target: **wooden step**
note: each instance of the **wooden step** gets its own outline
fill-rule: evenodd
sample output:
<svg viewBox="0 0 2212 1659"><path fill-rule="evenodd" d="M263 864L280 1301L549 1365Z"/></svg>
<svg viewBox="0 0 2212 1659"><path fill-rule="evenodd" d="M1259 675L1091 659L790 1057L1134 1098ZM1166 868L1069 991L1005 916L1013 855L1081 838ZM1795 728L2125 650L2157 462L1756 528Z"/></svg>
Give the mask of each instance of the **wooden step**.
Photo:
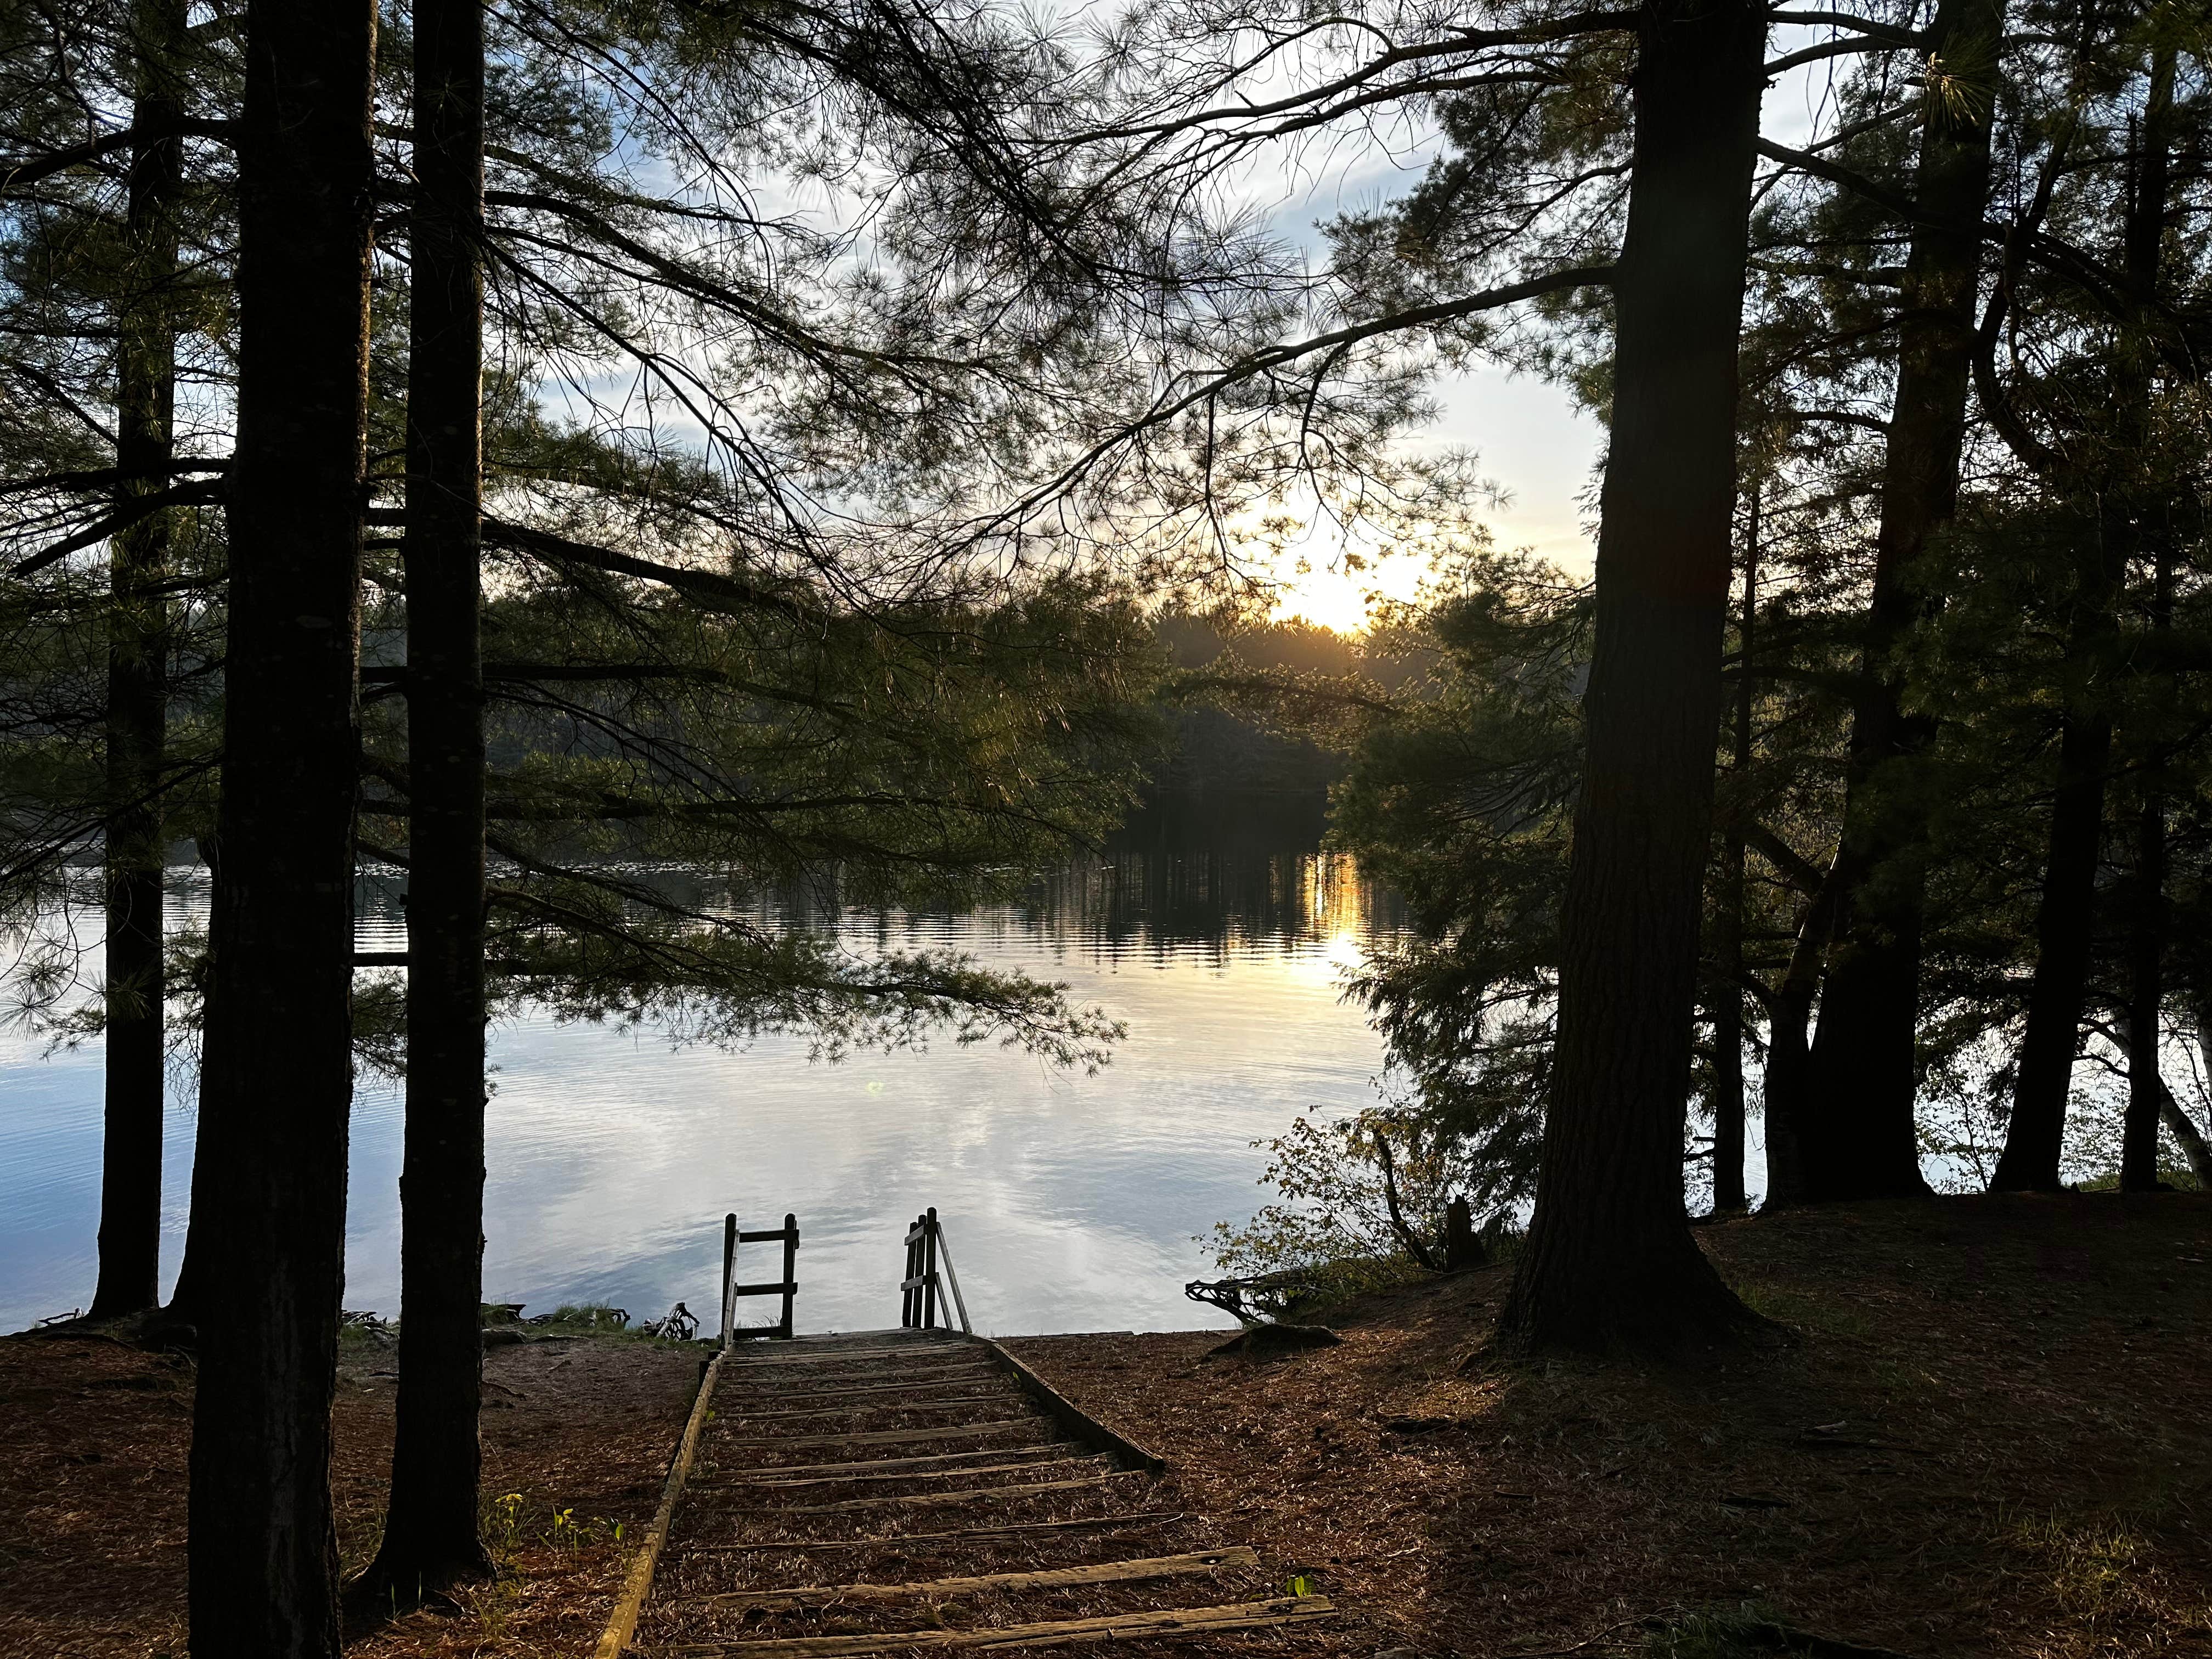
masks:
<svg viewBox="0 0 2212 1659"><path fill-rule="evenodd" d="M804 1397L818 1390L817 1384L872 1383L899 1387L915 1387L975 1383L1006 1375L996 1366L986 1363L953 1366L933 1364L902 1373L885 1366L851 1367L835 1371L806 1370L774 1376L759 1369L730 1376L725 1380L744 1388L750 1395Z"/></svg>
<svg viewBox="0 0 2212 1659"><path fill-rule="evenodd" d="M1054 1481L1018 1483L993 1487L846 1499L818 1505L742 1504L701 1505L705 1511L720 1514L755 1513L798 1515L833 1513L872 1508L957 1504L1097 1486L1149 1474L1141 1470L1111 1470L1097 1475Z"/></svg>
<svg viewBox="0 0 2212 1659"><path fill-rule="evenodd" d="M765 1350L800 1351L842 1346L882 1346L968 1340L971 1339L941 1326L885 1328L871 1330L803 1334L792 1338L749 1339L756 1347Z"/></svg>
<svg viewBox="0 0 2212 1659"><path fill-rule="evenodd" d="M932 1385L904 1376L876 1382L856 1382L844 1389L811 1389L805 1394L784 1394L787 1401L840 1401L855 1394L899 1394ZM1000 1376L1009 1387L1016 1387L1011 1376L978 1364L969 1364L952 1373L946 1387L967 1387L989 1376ZM828 1383L837 1378L822 1378Z"/></svg>
<svg viewBox="0 0 2212 1659"><path fill-rule="evenodd" d="M705 1604L722 1608L775 1610L861 1601L888 1601L922 1597L948 1597L989 1591L1053 1588L1133 1582L1210 1573L1227 1569L1255 1567L1259 1563L1255 1551L1242 1547L1066 1568L1024 1571L893 1583L864 1583L713 1595L702 1599Z"/></svg>
<svg viewBox="0 0 2212 1659"><path fill-rule="evenodd" d="M836 1399L909 1391L918 1387L935 1386L908 1379L859 1383L849 1387L830 1389L810 1389L803 1392L780 1394L776 1398L784 1402L822 1399ZM947 1386L969 1386L984 1376L982 1371L971 1376L963 1372L948 1379ZM1018 1387L1011 1377L1005 1377L1005 1386L1011 1390Z"/></svg>
<svg viewBox="0 0 2212 1659"><path fill-rule="evenodd" d="M716 1541L686 1542L682 1547L685 1554L718 1554L824 1549L869 1549L957 1539L998 1540L1036 1533L1120 1528L1150 1530L1183 1521L1188 1517L1184 1511L1148 1511L1115 1515L999 1524L983 1527L915 1533L906 1532L853 1539L808 1539L786 1538L733 1542Z"/></svg>
<svg viewBox="0 0 2212 1659"><path fill-rule="evenodd" d="M966 1459L980 1457L1012 1457L1051 1454L1064 1455L1082 1451L1082 1442L1059 1442L1014 1449L991 1448L969 1451L840 1463L771 1467L754 1473L778 1477L825 1474L870 1473L899 1469L939 1468ZM702 1486L732 1483L698 1482Z"/></svg>
<svg viewBox="0 0 2212 1659"><path fill-rule="evenodd" d="M1018 1429L1036 1430L1041 1419L1035 1415L1019 1419L1001 1419L966 1425L949 1425L918 1430L904 1429L854 1432L830 1436L729 1438L718 1436L714 1438L717 1453L726 1448L790 1448L899 1443L967 1437L975 1435Z"/></svg>
<svg viewBox="0 0 2212 1659"><path fill-rule="evenodd" d="M1079 1449L1052 1458L933 1470L912 1470L877 1474L829 1474L787 1480L759 1478L697 1483L699 1489L708 1491L769 1491L811 1486L870 1483L890 1481L955 1479L980 1474L1033 1469L1043 1463L1095 1461L1111 1455L1104 1452L1083 1453Z"/></svg>
<svg viewBox="0 0 2212 1659"><path fill-rule="evenodd" d="M933 1410L969 1406L1023 1403L1025 1396L1012 1387L991 1395L964 1395L936 1401L890 1401L837 1404L757 1412L738 1407L725 1413L725 1417L742 1418L749 1421L835 1415L878 1414L890 1412ZM856 1394L874 1394L890 1390L853 1390ZM828 1398L831 1396L805 1396L808 1398Z"/></svg>
<svg viewBox="0 0 2212 1659"><path fill-rule="evenodd" d="M1316 1595L1201 1607L1121 1613L1103 1617L963 1631L936 1629L860 1635L677 1644L647 1650L653 1654L735 1659L827 1659L909 1647L977 1649L1059 1646L1080 1642L1195 1635L1277 1626L1328 1618L1334 1609L1328 1597Z"/></svg>
<svg viewBox="0 0 2212 1659"><path fill-rule="evenodd" d="M895 1376L908 1369L939 1369L951 1367L997 1366L989 1352L979 1346L966 1348L928 1348L894 1356L861 1352L814 1356L803 1359L758 1361L731 1365L732 1371L746 1376L772 1376L796 1378L841 1371L864 1371Z"/></svg>
<svg viewBox="0 0 2212 1659"><path fill-rule="evenodd" d="M937 1339L878 1346L831 1346L811 1352L766 1351L742 1355L741 1369L842 1364L860 1358L911 1358L925 1353L934 1355L951 1352L970 1351L981 1353L981 1350L964 1339ZM741 1351L732 1350L732 1359L739 1358Z"/></svg>

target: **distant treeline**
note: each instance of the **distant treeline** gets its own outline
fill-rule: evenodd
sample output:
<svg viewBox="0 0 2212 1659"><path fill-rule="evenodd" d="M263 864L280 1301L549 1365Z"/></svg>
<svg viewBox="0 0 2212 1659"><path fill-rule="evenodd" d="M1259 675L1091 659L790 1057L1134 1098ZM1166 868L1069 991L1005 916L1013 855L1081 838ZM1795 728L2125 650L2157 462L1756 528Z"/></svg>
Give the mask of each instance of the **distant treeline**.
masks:
<svg viewBox="0 0 2212 1659"><path fill-rule="evenodd" d="M1154 799L1187 793L1308 796L1317 808L1330 785L1346 775L1350 757L1323 746L1311 738L1218 706L1186 707L1173 720L1173 744L1152 774ZM1364 678L1393 688L1410 672L1405 663L1370 653L1363 639L1299 619L1230 624L1183 611L1168 611L1158 618L1157 630L1175 669L1192 672L1221 665L1225 659L1254 670L1335 678Z"/></svg>

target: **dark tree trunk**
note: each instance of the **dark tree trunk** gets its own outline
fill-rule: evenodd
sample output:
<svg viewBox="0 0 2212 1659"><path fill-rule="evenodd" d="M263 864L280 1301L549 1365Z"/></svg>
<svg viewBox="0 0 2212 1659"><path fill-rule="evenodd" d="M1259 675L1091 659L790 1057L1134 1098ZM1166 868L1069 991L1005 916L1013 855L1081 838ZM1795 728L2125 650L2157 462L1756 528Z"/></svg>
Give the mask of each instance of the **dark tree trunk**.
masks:
<svg viewBox="0 0 2212 1659"><path fill-rule="evenodd" d="M1741 990L1732 983L1723 985L1717 981L1711 1012L1715 1048L1713 1064L1712 1208L1717 1212L1741 1211L1747 1206L1744 1175L1746 1115L1742 1056L1744 1027ZM1736 872L1739 896L1741 866Z"/></svg>
<svg viewBox="0 0 2212 1659"><path fill-rule="evenodd" d="M1724 836L1711 1004L1714 1048L1712 1199L1715 1212L1741 1211L1747 1204L1744 1177L1746 1114L1743 1061L1743 951L1746 844L1741 829L1733 823ZM1752 665L1759 580L1760 498L1755 488L1750 503L1744 580L1738 629L1738 672L1732 741L1732 764L1738 781L1747 778L1753 752L1754 681Z"/></svg>
<svg viewBox="0 0 2212 1659"><path fill-rule="evenodd" d="M1455 1195L1447 1203L1445 1217L1444 1264L1446 1270L1460 1271L1485 1266L1488 1255L1474 1227L1469 1201L1462 1195Z"/></svg>
<svg viewBox="0 0 2212 1659"><path fill-rule="evenodd" d="M196 1126L186 1233L178 1273L168 1303L162 1307L157 1329L145 1334L189 1344L196 1340L196 1310L209 1295L204 1242L220 1208L222 1186L217 1177L217 1160L207 1152L207 1121L201 1114ZM221 892L224 878L219 838L211 833L196 837L196 851L207 872L210 893ZM204 1030L215 1017L212 953L205 969L201 1017Z"/></svg>
<svg viewBox="0 0 2212 1659"><path fill-rule="evenodd" d="M2160 1074L2160 1047L2163 1030L2164 971L2167 933L2167 837L2166 792L2159 773L2165 757L2154 753L2148 761L2137 823L2134 925L2130 943L2128 1023L2130 1090L2124 1125L2120 1184L2124 1191L2155 1191L2159 1187L2160 1126L2172 1102ZM2161 637L2171 632L2175 572L2170 539L2162 534L2158 538L2152 607L2152 629Z"/></svg>
<svg viewBox="0 0 2212 1659"><path fill-rule="evenodd" d="M402 1178L402 1316L392 1482L385 1534L366 1587L408 1600L491 1571L477 1529L485 1092L484 806L479 571L483 37L480 0L418 0L414 15L416 214L412 216L406 557L410 840L405 1143Z"/></svg>
<svg viewBox="0 0 2212 1659"><path fill-rule="evenodd" d="M2138 322L2116 343L2118 360L2112 389L2113 463L2087 482L2098 484L2096 510L2081 526L2068 633L2067 663L2081 679L2063 720L2058 775L2036 929L2038 954L2007 1139L1991 1183L1992 1190L2058 1190L2068 1098L2094 945L2097 878L2113 733L2106 688L2116 624L2114 605L2141 538L2144 497L2139 468L2150 429L2153 361L2146 336L2154 321L2160 258L2166 223L2169 178L2167 147L2174 76L2173 53L2165 47L2154 53L2140 146L2143 160L2134 178L2124 237L2128 286ZM2148 1020L2154 1072L2156 1018Z"/></svg>
<svg viewBox="0 0 2212 1659"><path fill-rule="evenodd" d="M1820 981L1820 966L1832 927L1838 889L1826 882L1808 902L1782 981L1770 1006L1768 1054L1762 1090L1768 1185L1761 1209L1803 1202L1808 1195L1800 1123L1809 1058L1808 1029Z"/></svg>
<svg viewBox="0 0 2212 1659"><path fill-rule="evenodd" d="M371 0L250 0L246 16L246 80L238 135L239 196L237 437L230 484L228 613L219 836L223 864L211 911L212 985L203 1055L198 1156L212 1166L196 1185L204 1283L191 1465L189 1577L191 1651L205 1659L330 1659L338 1652L337 1563L328 1474L343 1258L350 1054L353 838L358 738L356 697L372 183L370 125L375 14Z"/></svg>
<svg viewBox="0 0 2212 1659"><path fill-rule="evenodd" d="M2068 715L2063 723L2057 781L2036 925L2037 959L2007 1139L1990 1185L1993 1191L2058 1191L2066 1108L2094 940L2095 894L2112 727L2108 715L2093 707ZM2095 648L2097 629L2085 614L2101 608L2094 597L2076 601L2086 619L2077 625L2069 653L2077 659Z"/></svg>
<svg viewBox="0 0 2212 1659"><path fill-rule="evenodd" d="M1933 720L1905 713L1898 647L1925 607L1912 575L1928 545L1955 514L1972 352L2002 0L1943 0L1934 25L1932 48L1966 88L1960 98L1930 96L1917 172L1915 223L1903 291L1898 376L1887 444L1874 582L1856 702L1842 839L1829 876L1837 933L1797 1109L1806 1198L1816 1200L1925 1195L1914 1115L1923 884L1915 861L1925 832L1920 807L1896 775L1933 738Z"/></svg>
<svg viewBox="0 0 2212 1659"><path fill-rule="evenodd" d="M1557 1053L1536 1206L1502 1323L1507 1337L1528 1345L1670 1349L1753 1322L1696 1246L1685 1224L1681 1165L1722 690L1721 661L1731 568L1739 336L1751 174L1762 80L1765 8L1751 0L1654 0L1642 9L1635 82L1636 129L1628 223L1616 281L1614 392L1597 563L1595 641L1585 702L1586 753L1564 911Z"/></svg>
<svg viewBox="0 0 2212 1659"><path fill-rule="evenodd" d="M2159 1186L2159 1127L2170 1097L2160 1073L2166 927L2167 833L2166 794L2160 775L2165 756L2154 750L2145 757L2143 793L2137 822L2134 930L2130 944L2129 1101L2124 1123L2121 1185L2123 1191L2154 1191ZM2146 313L2155 307L2166 217L2170 129L2176 63L2173 46L2164 42L2155 47L2142 132L2142 161L2135 182L2126 255L2131 288ZM2170 525L2154 532L2154 567L2151 609L2151 629L2162 639L2172 631L2175 572Z"/></svg>
<svg viewBox="0 0 2212 1659"><path fill-rule="evenodd" d="M2120 1183L2123 1191L2149 1191L2159 1188L2159 1126L2170 1097L2160 1076L2160 1045L2163 1029L2164 970L2167 930L2166 912L2167 838L2166 793L2158 774L2163 757L2154 754L2147 765L2137 823L2133 927L2130 949L2129 1037L2129 1097L2124 1123ZM2174 575L2171 542L2162 535L2158 541L2152 607L2152 629L2161 637L2171 632Z"/></svg>
<svg viewBox="0 0 2212 1659"><path fill-rule="evenodd" d="M2212 1146L2161 1082L2160 1120L2179 1144L2200 1191L2212 1192Z"/></svg>
<svg viewBox="0 0 2212 1659"><path fill-rule="evenodd" d="M2120 1186L2126 1192L2153 1191L2159 1188L2159 1130L2166 1094L2160 1069L2165 944L2166 821L2163 796L2153 787L2140 809L2137 827L2136 915L2130 948L2128 1034L2129 1095L2124 1122Z"/></svg>
<svg viewBox="0 0 2212 1659"><path fill-rule="evenodd" d="M111 539L106 741L105 1113L98 1283L90 1311L95 1318L141 1311L158 1303L164 1092L163 813L159 797L166 738L167 614L157 588L167 571L170 538L168 514L156 513ZM116 458L126 495L166 489L173 450L176 341L172 311L177 256L175 213L183 180L179 140L169 135L133 147L128 180L126 241L130 258L118 330ZM132 17L133 125L143 131L172 129L179 109L173 76L185 33L185 8L177 0L140 0Z"/></svg>

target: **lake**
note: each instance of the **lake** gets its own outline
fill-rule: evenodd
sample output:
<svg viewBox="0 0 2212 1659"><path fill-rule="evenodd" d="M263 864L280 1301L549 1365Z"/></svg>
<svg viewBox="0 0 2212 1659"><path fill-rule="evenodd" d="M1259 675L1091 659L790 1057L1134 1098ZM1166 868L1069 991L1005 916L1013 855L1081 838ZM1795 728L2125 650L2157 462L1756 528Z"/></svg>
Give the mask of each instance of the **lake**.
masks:
<svg viewBox="0 0 2212 1659"><path fill-rule="evenodd" d="M526 1016L492 1030L484 1295L546 1313L561 1303L609 1303L653 1317L679 1299L713 1323L723 1214L734 1209L749 1229L799 1218L798 1325L809 1331L896 1324L904 1224L935 1204L975 1328L998 1334L1189 1328L1228 1322L1183 1297L1182 1285L1211 1268L1198 1237L1258 1208L1265 1153L1250 1144L1283 1132L1300 1112L1344 1113L1372 1100L1382 1046L1340 985L1366 942L1399 928L1397 907L1344 856L1320 853L1315 811L1262 805L1210 823L1174 811L1144 814L1100 854L1074 861L1013 903L952 915L844 913L838 925L855 939L966 951L981 963L1059 981L1128 1026L1109 1066L1095 1076L1061 1073L991 1043L811 1062L804 1035L764 1036L741 1053L676 1048L657 1036ZM94 1281L102 1057L97 1042L49 1057L40 1037L13 1032L0 1049L0 1330L82 1306ZM363 1084L353 1107L346 1307L397 1313L402 1104L396 1087ZM190 1175L192 1105L173 1088L168 1112L163 1261L172 1277L181 1253ZM395 896L370 883L360 921L362 949L404 948ZM172 921L204 917L204 872L172 870ZM775 1279L773 1246L740 1254L741 1278ZM772 1298L739 1304L748 1322L773 1316Z"/></svg>

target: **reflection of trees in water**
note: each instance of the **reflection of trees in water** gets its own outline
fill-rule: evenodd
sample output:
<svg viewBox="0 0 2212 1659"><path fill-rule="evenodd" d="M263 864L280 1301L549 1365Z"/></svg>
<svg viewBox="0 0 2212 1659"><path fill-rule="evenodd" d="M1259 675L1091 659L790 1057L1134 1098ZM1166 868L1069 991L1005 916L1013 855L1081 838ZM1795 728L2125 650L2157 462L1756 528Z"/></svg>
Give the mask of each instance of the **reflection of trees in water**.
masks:
<svg viewBox="0 0 2212 1659"><path fill-rule="evenodd" d="M1079 856L1034 884L1014 903L963 912L862 908L846 902L831 877L747 893L722 872L678 866L628 866L629 878L702 915L741 916L772 928L840 928L857 945L896 950L927 944L986 949L994 939L1092 945L1108 957L1204 954L1213 959L1396 933L1405 926L1402 905L1392 892L1362 877L1351 854L1321 851L1326 805L1318 796L1167 797L1145 803L1098 853ZM404 872L372 868L362 872L356 894L363 935L398 935L404 927Z"/></svg>
<svg viewBox="0 0 2212 1659"><path fill-rule="evenodd" d="M1216 961L1235 954L1303 948L1339 939L1364 939L1402 930L1404 911L1394 894L1362 877L1353 857L1320 850L1327 805L1319 795L1156 797L1141 806L1099 854L1077 858L1038 884L1021 909L1038 932L1093 942L1109 956L1188 954L1196 946Z"/></svg>
<svg viewBox="0 0 2212 1659"><path fill-rule="evenodd" d="M1398 930L1403 921L1394 896L1363 878L1350 854L1322 853L1308 848L1267 851L1244 848L1122 848L1074 862L1042 883L1030 909L1040 930L1094 940L1115 956L1136 952L1157 956L1186 953L1194 945L1220 957L1298 947L1346 937L1359 940Z"/></svg>

